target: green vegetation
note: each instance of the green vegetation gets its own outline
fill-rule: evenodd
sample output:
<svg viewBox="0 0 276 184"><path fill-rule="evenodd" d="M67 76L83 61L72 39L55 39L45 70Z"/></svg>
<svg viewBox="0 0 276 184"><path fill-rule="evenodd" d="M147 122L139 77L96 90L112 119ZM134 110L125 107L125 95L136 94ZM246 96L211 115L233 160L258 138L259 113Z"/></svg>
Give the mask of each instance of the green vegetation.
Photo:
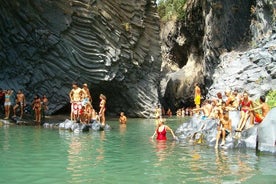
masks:
<svg viewBox="0 0 276 184"><path fill-rule="evenodd" d="M266 97L267 98L267 102L270 107L270 108L275 107L276 107L276 90L273 90L269 92Z"/></svg>
<svg viewBox="0 0 276 184"><path fill-rule="evenodd" d="M276 107L276 90L271 90L271 92L270 90L266 96L266 100L268 105L269 105L270 109L274 107ZM259 98L255 100L254 103L255 106L259 106L260 104ZM261 110L257 110L257 112L261 114Z"/></svg>
<svg viewBox="0 0 276 184"><path fill-rule="evenodd" d="M184 6L186 2L186 0L160 0L158 3L158 13L161 19L161 21L165 22L171 20L183 20L185 17Z"/></svg>

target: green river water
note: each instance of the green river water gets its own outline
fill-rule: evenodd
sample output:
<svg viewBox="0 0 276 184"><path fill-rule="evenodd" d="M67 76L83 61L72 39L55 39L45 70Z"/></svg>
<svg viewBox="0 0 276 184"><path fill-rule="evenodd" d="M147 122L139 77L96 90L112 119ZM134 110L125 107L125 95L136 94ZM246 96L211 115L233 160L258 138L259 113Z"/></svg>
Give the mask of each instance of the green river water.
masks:
<svg viewBox="0 0 276 184"><path fill-rule="evenodd" d="M150 139L155 127L155 121L147 119L129 119L126 127L120 126L117 120L109 120L108 123L113 128L111 131L101 132L75 133L53 129L47 129L42 127L24 126L4 126L0 127L0 184L8 183L9 184L24 184L35 183L39 184L80 183L106 183L114 184L135 183L148 184L155 183L164 184L189 183L276 183L276 159L275 155L265 154L256 154L255 150L248 149L220 150L216 150L211 147L200 145L194 145L174 141L169 133L167 142L159 142ZM186 120L173 118L167 120L167 124L175 130Z"/></svg>

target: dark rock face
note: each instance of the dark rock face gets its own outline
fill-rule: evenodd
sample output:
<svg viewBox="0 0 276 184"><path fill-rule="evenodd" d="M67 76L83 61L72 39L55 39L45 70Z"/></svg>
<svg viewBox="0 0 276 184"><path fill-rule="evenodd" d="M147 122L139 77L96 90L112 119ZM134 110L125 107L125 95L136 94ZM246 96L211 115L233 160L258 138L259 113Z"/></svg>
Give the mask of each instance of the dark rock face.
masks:
<svg viewBox="0 0 276 184"><path fill-rule="evenodd" d="M252 83L244 87L248 81L248 74L253 77L253 73L261 71L255 78L252 82L258 81L259 77L268 78L262 82L268 83L272 82L275 63L274 47L267 46L274 43L275 25L275 2L259 0L255 2L247 0L243 1L229 1L225 0L215 1L208 1L188 0L186 7L186 16L184 21L174 23L170 22L163 28L161 33L162 45L162 54L163 62L162 67L163 75L160 87L160 95L162 99L162 103L165 108L175 109L180 107L193 105L194 85L196 82L200 84L204 96L211 90L215 88L224 88L224 91L230 84L231 88L235 83L240 87L252 89L252 87L257 88L258 83ZM260 90L253 93L259 94L272 88L272 84L269 86L265 86ZM233 61L231 65L220 64L226 54L228 58L228 62ZM239 77L232 75L235 69L247 67L245 70L239 70ZM221 80L225 77L231 79L224 82L217 83L217 79L222 75ZM170 28L172 24L176 25L171 30ZM238 57L234 57L240 53L243 53ZM219 69L225 66L223 71ZM226 73L229 69L232 73ZM245 59L249 62L244 64ZM261 55L257 55L261 50Z"/></svg>
<svg viewBox="0 0 276 184"><path fill-rule="evenodd" d="M13 0L0 2L0 60L1 64L0 73L0 88L23 89L30 103L35 94L46 94L50 100L49 110L51 114L69 104L68 94L71 88L72 80L81 83L88 83L93 99L93 104L97 110L98 104L98 97L101 92L107 96L107 113L117 113L124 110L129 116L138 116L143 117L149 114L153 104L157 103L158 99L157 88L161 63L159 40L159 19L156 13L156 5L154 1L142 0L138 2L134 0L126 1L114 0L100 1L74 0L70 1L66 0L51 1L43 0L33 0L27 1Z"/></svg>

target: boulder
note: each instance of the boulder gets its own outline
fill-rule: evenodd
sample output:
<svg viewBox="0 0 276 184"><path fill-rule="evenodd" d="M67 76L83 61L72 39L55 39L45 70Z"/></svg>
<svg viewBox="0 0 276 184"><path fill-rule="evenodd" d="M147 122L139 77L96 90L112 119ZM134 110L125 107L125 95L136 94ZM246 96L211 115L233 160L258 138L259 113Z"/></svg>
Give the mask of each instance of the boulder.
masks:
<svg viewBox="0 0 276 184"><path fill-rule="evenodd" d="M275 151L275 140L276 135L275 126L275 114L276 108L273 108L269 113L262 123L260 125L250 126L250 118L246 123L244 130L243 130L240 135L234 132L239 122L240 116L240 111L229 111L229 117L232 121L232 132L226 138L226 144L221 148L225 149L234 148L245 148L256 149L258 139L259 148L258 149L262 151L268 151L274 153ZM215 144L217 132L216 126L219 120L215 119L204 119L200 116L194 115L189 121L184 123L176 130L176 134L177 134L180 141L198 143L207 145L213 147Z"/></svg>
<svg viewBox="0 0 276 184"><path fill-rule="evenodd" d="M276 109L274 106L274 108L270 110L270 111L264 119L260 125L258 125L257 134L258 146L258 150L262 151L269 152L276 154Z"/></svg>

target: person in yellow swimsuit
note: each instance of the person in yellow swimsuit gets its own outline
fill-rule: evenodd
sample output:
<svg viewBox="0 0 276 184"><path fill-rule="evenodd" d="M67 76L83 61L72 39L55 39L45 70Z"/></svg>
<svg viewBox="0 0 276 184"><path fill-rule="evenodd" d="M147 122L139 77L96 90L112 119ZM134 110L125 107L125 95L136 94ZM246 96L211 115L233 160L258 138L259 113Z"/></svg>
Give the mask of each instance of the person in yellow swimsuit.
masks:
<svg viewBox="0 0 276 184"><path fill-rule="evenodd" d="M201 93L200 87L199 86L197 82L195 85L195 87L194 100L196 107L196 109L199 109L200 107ZM195 112L198 113L198 110Z"/></svg>

